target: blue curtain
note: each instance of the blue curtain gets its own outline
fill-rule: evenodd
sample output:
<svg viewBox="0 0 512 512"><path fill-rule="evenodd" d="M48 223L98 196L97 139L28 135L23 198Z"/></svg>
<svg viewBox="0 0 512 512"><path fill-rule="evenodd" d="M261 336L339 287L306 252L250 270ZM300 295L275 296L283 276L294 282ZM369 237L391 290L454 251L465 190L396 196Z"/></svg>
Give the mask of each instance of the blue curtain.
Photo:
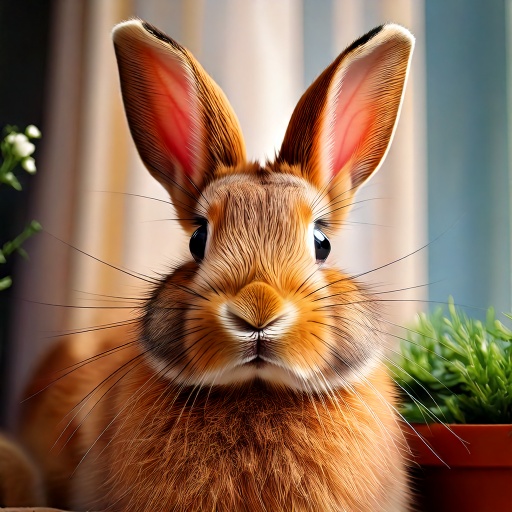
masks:
<svg viewBox="0 0 512 512"><path fill-rule="evenodd" d="M426 53L428 144L428 186L429 260L430 299L436 301L443 301L452 294L456 303L483 308L494 305L498 311L511 311L510 243L510 193L508 105L507 90L512 84L507 84L507 13L505 0L486 2L479 0L427 0L426 5ZM483 311L469 310L472 315L483 316Z"/></svg>

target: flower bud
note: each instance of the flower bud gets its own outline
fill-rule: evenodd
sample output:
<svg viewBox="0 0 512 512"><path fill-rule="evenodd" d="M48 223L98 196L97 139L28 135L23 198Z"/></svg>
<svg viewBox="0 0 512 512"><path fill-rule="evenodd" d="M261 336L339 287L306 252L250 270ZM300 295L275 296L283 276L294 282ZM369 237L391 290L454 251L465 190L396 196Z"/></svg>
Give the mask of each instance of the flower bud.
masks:
<svg viewBox="0 0 512 512"><path fill-rule="evenodd" d="M25 158L32 154L35 150L35 145L29 142L27 137L23 134L16 134L13 138L12 147L12 151L13 155L21 159Z"/></svg>
<svg viewBox="0 0 512 512"><path fill-rule="evenodd" d="M35 159L31 157L27 157L22 160L21 165L27 172L31 174L35 174L36 170Z"/></svg>
<svg viewBox="0 0 512 512"><path fill-rule="evenodd" d="M26 127L25 133L28 138L41 138L41 133L39 129L34 125L30 125Z"/></svg>

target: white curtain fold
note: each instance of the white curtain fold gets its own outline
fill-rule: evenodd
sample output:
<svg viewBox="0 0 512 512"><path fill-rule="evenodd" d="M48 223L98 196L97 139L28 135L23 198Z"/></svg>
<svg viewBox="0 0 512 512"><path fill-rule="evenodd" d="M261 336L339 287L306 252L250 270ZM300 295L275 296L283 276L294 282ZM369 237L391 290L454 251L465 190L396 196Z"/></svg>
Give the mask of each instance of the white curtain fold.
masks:
<svg viewBox="0 0 512 512"><path fill-rule="evenodd" d="M407 27L416 36L416 44L399 122L391 148L381 169L357 194L354 207L345 230L336 242L336 251L340 264L356 274L372 271L361 278L366 282L374 284L379 298L385 300L387 313L393 322L402 325L409 323L417 311L425 308L425 303L420 302L428 297L428 281L427 266L428 248L420 249L427 244L426 110L425 105L425 69L424 4L423 0L334 0L333 26L335 53L339 53L347 44L375 26L391 21ZM394 293L386 293L395 289L401 291Z"/></svg>

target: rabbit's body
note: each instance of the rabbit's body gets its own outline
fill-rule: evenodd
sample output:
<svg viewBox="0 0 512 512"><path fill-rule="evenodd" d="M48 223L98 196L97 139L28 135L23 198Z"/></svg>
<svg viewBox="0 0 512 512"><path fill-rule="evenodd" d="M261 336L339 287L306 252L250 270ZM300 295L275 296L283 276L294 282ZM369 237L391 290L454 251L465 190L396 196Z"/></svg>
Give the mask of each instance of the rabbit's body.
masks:
<svg viewBox="0 0 512 512"><path fill-rule="evenodd" d="M115 28L114 39L128 121L140 155L151 173L168 189L183 227L190 236L192 258L164 277L155 278L150 296L141 300L140 315L131 332L117 332L105 346L76 337L58 346L42 365L29 393L44 388L55 375L51 371L69 367L68 374L29 401L23 425L25 441L44 469L52 504L82 509L204 511L401 511L407 508L405 445L394 408L394 391L382 361L386 347L377 301L359 281L328 265L329 235L343 223L358 187L376 171L385 156L396 125L413 44L412 35L396 24L376 28L346 49L308 89L297 105L276 160L263 165L247 162L241 130L225 96L188 51L148 24L134 19Z"/></svg>
<svg viewBox="0 0 512 512"><path fill-rule="evenodd" d="M116 384L117 390L98 403L99 398L121 375L114 376L68 426L57 445L52 447L66 425L61 419L97 385L139 354L135 345L104 358L101 363L85 366L56 383L46 392L33 399L30 416L25 417L24 437L44 468L51 503L74 510L99 510L114 503L113 510L254 511L405 511L407 496L402 450L404 442L389 404L394 402L394 390L383 368L375 370L354 392L338 392L330 397L270 388L262 382L250 386L212 389L170 388L165 380L155 381L154 371L144 362ZM67 340L51 355L58 367L81 363L83 356L73 357L71 347L76 340ZM113 348L108 342L91 350L91 355Z"/></svg>

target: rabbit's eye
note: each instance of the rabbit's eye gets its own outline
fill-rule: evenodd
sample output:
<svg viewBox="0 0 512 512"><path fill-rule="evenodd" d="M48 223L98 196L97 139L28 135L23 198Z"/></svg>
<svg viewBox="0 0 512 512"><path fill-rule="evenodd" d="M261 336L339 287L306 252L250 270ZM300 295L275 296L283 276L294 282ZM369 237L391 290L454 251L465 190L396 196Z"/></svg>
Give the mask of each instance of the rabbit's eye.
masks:
<svg viewBox="0 0 512 512"><path fill-rule="evenodd" d="M204 258L207 238L207 224L203 223L192 235L189 244L189 248L192 255L194 259L197 263L201 262Z"/></svg>
<svg viewBox="0 0 512 512"><path fill-rule="evenodd" d="M331 250L331 246L329 240L321 230L316 227L313 232L314 234L314 239L316 260L320 262L325 261L329 254Z"/></svg>

